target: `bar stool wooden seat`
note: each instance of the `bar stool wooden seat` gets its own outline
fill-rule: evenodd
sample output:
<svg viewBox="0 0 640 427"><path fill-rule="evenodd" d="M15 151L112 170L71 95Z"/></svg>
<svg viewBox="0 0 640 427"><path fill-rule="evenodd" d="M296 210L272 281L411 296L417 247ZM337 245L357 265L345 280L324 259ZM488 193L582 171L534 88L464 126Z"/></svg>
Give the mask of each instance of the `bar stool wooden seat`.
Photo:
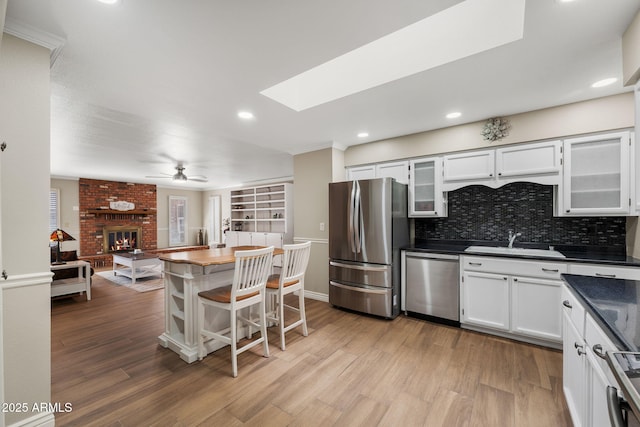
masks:
<svg viewBox="0 0 640 427"><path fill-rule="evenodd" d="M265 309L266 293L265 289L267 280L271 271L274 246L267 248L235 252L235 267L233 281L230 286L212 289L198 293L199 360L206 356L205 343L211 340L216 340L231 346L232 371L234 377L237 377L237 355L261 343L263 344L263 353L265 357L269 357L266 314ZM205 314L207 307L229 311L230 319L230 326L220 331L212 331L207 329L207 322L205 322ZM238 336L238 319L242 323L248 325L249 334L251 334L251 325L260 328L261 337L248 343L241 347L237 348ZM255 305L259 305L259 324L252 319L250 308ZM250 314L245 318L239 311L247 307Z"/></svg>
<svg viewBox="0 0 640 427"><path fill-rule="evenodd" d="M285 245L283 247L284 252L282 268L280 274L270 276L266 288L268 298L273 309L268 313L267 319L277 323L279 327L281 349L285 351L285 333L299 326L302 326L303 337L308 335L304 299L304 279L309 259L311 242L306 243ZM285 308L299 313L299 319L285 327L284 312ZM298 291L298 308L284 304L284 296L292 293Z"/></svg>

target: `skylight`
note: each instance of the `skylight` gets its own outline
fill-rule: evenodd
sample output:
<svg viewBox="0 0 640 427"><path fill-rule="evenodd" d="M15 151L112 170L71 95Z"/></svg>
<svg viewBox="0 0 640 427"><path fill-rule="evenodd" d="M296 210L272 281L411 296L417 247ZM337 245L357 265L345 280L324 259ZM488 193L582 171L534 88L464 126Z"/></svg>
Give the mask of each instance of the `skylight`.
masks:
<svg viewBox="0 0 640 427"><path fill-rule="evenodd" d="M351 51L262 91L262 94L296 111L300 111L350 95L457 60L521 39L523 34L525 7L525 0L467 0Z"/></svg>

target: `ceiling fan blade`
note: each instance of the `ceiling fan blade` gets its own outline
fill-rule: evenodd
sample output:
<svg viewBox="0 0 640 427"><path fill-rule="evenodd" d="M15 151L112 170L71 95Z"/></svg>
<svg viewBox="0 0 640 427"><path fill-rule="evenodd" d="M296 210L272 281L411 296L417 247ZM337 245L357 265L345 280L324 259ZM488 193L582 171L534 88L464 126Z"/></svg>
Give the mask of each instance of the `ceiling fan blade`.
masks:
<svg viewBox="0 0 640 427"><path fill-rule="evenodd" d="M202 182L208 182L208 181L205 176L205 179L199 178L195 178L189 177L188 179L189 181Z"/></svg>
<svg viewBox="0 0 640 427"><path fill-rule="evenodd" d="M173 175L165 174L163 175L150 176L148 175L144 177L148 178L171 178L172 176Z"/></svg>

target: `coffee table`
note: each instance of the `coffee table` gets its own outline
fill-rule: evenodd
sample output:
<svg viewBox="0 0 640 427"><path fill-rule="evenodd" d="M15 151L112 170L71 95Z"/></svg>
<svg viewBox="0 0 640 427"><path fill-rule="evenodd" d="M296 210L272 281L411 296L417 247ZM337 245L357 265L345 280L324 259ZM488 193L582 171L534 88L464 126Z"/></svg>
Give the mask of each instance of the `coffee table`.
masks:
<svg viewBox="0 0 640 427"><path fill-rule="evenodd" d="M161 276L161 262L158 255L140 253L136 254L132 253L119 253L117 254L113 254L113 271L114 275L121 275L132 279L132 284L135 284L136 279L145 277L156 276Z"/></svg>

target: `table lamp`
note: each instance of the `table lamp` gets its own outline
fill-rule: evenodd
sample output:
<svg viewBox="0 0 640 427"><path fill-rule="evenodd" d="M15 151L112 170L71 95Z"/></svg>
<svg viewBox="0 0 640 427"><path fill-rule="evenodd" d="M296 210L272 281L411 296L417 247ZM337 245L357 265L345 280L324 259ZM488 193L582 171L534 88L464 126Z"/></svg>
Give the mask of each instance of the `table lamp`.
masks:
<svg viewBox="0 0 640 427"><path fill-rule="evenodd" d="M56 260L52 265L57 265L66 264L66 262L61 261L61 257L60 242L65 241L71 241L76 240L70 235L61 229L57 229L51 233L50 238L50 242L57 242Z"/></svg>

